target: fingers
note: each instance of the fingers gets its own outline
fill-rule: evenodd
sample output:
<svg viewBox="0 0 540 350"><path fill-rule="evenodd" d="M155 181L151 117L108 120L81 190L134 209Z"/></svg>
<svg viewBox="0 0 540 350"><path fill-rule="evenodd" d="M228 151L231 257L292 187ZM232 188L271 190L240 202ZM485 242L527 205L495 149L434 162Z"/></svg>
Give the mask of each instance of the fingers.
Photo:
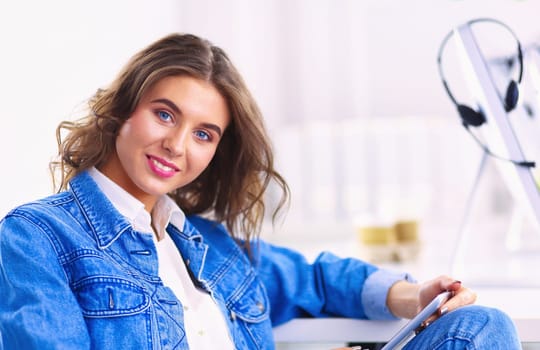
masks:
<svg viewBox="0 0 540 350"><path fill-rule="evenodd" d="M441 307L438 311L429 317L424 321L422 325L422 329L426 327L431 323L440 317L449 312L459 308L463 306L473 304L476 300L476 295L477 294L466 288L462 287L457 291L453 293L455 294L445 303Z"/></svg>
<svg viewBox="0 0 540 350"><path fill-rule="evenodd" d="M448 283L444 283L444 284L442 287L445 289L443 290L455 292L459 290L461 288L462 282L458 280L450 280L452 281Z"/></svg>
<svg viewBox="0 0 540 350"><path fill-rule="evenodd" d="M435 288L437 294L444 291L452 291L452 297L443 304L436 313L430 316L425 322L425 326L437 319L439 317L462 306L473 304L476 300L476 293L465 287L463 287L462 282L447 276L441 276L432 281L433 291Z"/></svg>
<svg viewBox="0 0 540 350"><path fill-rule="evenodd" d="M457 280L454 278L447 276L440 276L432 280L432 285L435 290L433 291L438 294L445 291L457 291L461 286L461 281Z"/></svg>
<svg viewBox="0 0 540 350"><path fill-rule="evenodd" d="M441 276L432 281L432 285L434 289L433 291L436 295L445 291L449 291L454 292L454 294L461 291L462 287L462 282L459 280L457 280L448 276Z"/></svg>
<svg viewBox="0 0 540 350"><path fill-rule="evenodd" d="M420 308L425 307L430 302L438 295L443 292L448 291L455 291L459 289L462 283L448 276L440 276L436 278L425 282L421 286L419 293Z"/></svg>
<svg viewBox="0 0 540 350"><path fill-rule="evenodd" d="M440 309L439 313L443 312L443 313L451 311L456 309L462 306L473 304L476 300L477 296L474 292L467 288L460 286L460 288L456 290L453 290L454 294L453 297L448 300Z"/></svg>

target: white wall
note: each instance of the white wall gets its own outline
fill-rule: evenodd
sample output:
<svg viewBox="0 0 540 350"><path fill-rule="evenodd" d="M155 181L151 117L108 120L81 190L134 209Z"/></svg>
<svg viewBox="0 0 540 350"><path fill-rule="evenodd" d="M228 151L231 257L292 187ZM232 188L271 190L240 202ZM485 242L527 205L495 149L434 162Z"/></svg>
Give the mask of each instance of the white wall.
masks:
<svg viewBox="0 0 540 350"><path fill-rule="evenodd" d="M226 48L246 76L271 122L282 120L323 119L333 120L361 115L382 116L411 115L438 115L450 113L451 109L437 75L435 59L442 38L454 27L472 18L481 17L497 18L512 27L524 45L540 39L537 21L540 5L537 1L495 0L447 0L443 1L415 0L400 1L390 0L342 0L338 1L324 0L264 1L232 0L224 2L205 0L199 1L181 0L182 30L200 33ZM512 54L516 46L495 28L495 33L501 37L503 53ZM463 82L458 79L455 83L459 85Z"/></svg>

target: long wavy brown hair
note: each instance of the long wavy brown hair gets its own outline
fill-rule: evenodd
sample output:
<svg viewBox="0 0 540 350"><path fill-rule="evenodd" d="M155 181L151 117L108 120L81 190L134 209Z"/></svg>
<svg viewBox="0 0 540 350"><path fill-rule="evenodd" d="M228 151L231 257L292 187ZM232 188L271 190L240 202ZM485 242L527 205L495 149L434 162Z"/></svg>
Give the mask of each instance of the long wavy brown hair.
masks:
<svg viewBox="0 0 540 350"><path fill-rule="evenodd" d="M234 238L249 241L259 235L265 214L265 193L271 183L276 183L281 193L280 199L272 212L273 219L289 200L289 189L284 179L274 168L273 153L260 110L239 73L223 50L206 40L190 34L172 34L155 42L135 55L107 88L98 90L88 102L88 115L74 122L65 120L57 127L58 158L50 163L54 186L59 191L67 189L69 181L79 173L93 166L99 167L115 149L115 140L122 125L129 118L146 91L165 77L182 75L204 80L213 84L227 102L231 120L208 167L191 183L174 191L169 194L186 214L202 214L224 224Z"/></svg>

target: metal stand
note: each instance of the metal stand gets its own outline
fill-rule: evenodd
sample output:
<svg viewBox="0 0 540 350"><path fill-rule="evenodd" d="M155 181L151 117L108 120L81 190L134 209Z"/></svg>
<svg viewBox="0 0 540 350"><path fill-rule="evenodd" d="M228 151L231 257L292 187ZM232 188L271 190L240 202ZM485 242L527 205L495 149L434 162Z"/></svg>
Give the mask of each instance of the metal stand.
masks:
<svg viewBox="0 0 540 350"><path fill-rule="evenodd" d="M475 238L478 245L478 236L471 235L471 220L474 216L476 203L480 197L477 192L481 186L481 180L485 173L489 154L485 151L482 156L470 191L468 195L462 219L459 228L450 262L450 270L452 275L459 278L468 278L468 284L484 287L540 287L540 271L536 267L540 262L540 241L537 235L540 231L537 226L530 232L526 226L528 217L519 203L514 203L513 209L507 222L499 233L505 235L489 237L492 241L469 252L473 260L467 259L466 248L471 246L471 240ZM483 257L479 260L474 260L478 253ZM500 247L492 245L500 242ZM487 230L492 230L488 226Z"/></svg>
<svg viewBox="0 0 540 350"><path fill-rule="evenodd" d="M458 233L452 256L450 270L454 275L459 276L463 271L463 248L467 235L465 234L469 227L471 214L473 210L476 199L476 194L479 187L480 181L484 173L489 154L487 152L483 152L477 172L467 199L465 211L458 230Z"/></svg>

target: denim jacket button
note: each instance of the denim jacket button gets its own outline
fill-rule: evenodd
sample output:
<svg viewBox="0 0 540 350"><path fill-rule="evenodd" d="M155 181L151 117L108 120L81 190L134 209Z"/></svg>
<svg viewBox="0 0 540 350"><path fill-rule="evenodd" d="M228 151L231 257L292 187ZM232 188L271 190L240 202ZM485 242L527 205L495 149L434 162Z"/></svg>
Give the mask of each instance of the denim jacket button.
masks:
<svg viewBox="0 0 540 350"><path fill-rule="evenodd" d="M265 307L263 303L259 302L256 303L257 308L261 311L264 311L265 309Z"/></svg>

